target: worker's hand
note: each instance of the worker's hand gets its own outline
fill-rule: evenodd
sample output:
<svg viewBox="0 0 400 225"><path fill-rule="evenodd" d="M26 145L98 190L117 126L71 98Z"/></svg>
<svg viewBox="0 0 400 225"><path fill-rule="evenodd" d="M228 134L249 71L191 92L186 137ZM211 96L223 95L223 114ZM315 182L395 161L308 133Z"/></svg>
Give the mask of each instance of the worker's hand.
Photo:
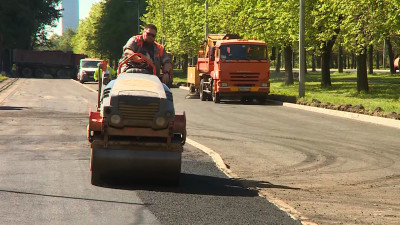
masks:
<svg viewBox="0 0 400 225"><path fill-rule="evenodd" d="M124 56L127 56L128 57L134 54L134 53L135 52L130 49L126 49L124 52Z"/></svg>
<svg viewBox="0 0 400 225"><path fill-rule="evenodd" d="M124 56L127 58L128 58L135 53L135 52L130 49L126 49L124 52ZM133 59L137 61L141 58L139 56L135 56Z"/></svg>
<svg viewBox="0 0 400 225"><path fill-rule="evenodd" d="M162 78L162 82L167 85L169 84L170 79L170 75L168 73L164 73Z"/></svg>

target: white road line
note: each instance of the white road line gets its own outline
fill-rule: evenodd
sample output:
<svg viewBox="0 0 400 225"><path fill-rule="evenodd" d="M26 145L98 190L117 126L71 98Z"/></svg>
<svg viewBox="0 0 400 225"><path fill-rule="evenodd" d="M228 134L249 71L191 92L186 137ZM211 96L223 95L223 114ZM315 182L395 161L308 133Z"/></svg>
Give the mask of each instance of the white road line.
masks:
<svg viewBox="0 0 400 225"><path fill-rule="evenodd" d="M259 196L264 198L275 205L281 210L287 213L291 217L296 220L299 220L302 224L307 225L318 225L310 220L310 219L304 216L288 204L281 200L275 197L266 191L265 190L257 189ZM186 142L194 147L199 149L210 156L217 166L224 174L230 178L239 179L241 178L238 175L234 173L227 167L222 158L218 153L211 149L187 137Z"/></svg>
<svg viewBox="0 0 400 225"><path fill-rule="evenodd" d="M93 92L96 92L97 94L97 90L94 90L89 87L86 86L79 82L80 81L72 80L81 86Z"/></svg>

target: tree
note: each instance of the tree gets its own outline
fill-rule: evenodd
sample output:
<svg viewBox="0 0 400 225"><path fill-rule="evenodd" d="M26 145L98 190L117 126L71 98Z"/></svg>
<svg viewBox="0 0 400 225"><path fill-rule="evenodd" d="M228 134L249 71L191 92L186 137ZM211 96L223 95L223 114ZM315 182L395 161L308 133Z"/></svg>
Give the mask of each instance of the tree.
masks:
<svg viewBox="0 0 400 225"><path fill-rule="evenodd" d="M343 17L342 27L343 31L343 37L346 47L354 51L357 56L357 91L369 91L367 72L366 53L368 46L379 40L387 39L389 37L398 29L392 29L395 27L399 27L398 17L396 5L393 1L379 0L363 0L356 2L349 0L342 0L340 6L340 10Z"/></svg>
<svg viewBox="0 0 400 225"><path fill-rule="evenodd" d="M137 7L139 6L139 10L140 16L144 14L146 4L142 1L109 0L104 3L104 10L102 15L99 20L99 27L98 34L101 38L98 43L102 51L102 55L107 56L110 60L114 59L119 59L122 55L122 48L126 43L129 38L133 35L137 34L137 27L141 25L137 23L138 13Z"/></svg>
<svg viewBox="0 0 400 225"><path fill-rule="evenodd" d="M285 62L286 84L294 84L292 68L292 58L293 46L298 40L298 8L299 2L295 0L260 1L256 0L229 0L225 1L219 1L213 8L212 15L215 15L212 19L212 25L218 28L219 32L236 33L248 39L255 37L266 42L270 46L284 46L285 52ZM220 15L224 15L222 18Z"/></svg>
<svg viewBox="0 0 400 225"><path fill-rule="evenodd" d="M81 21L78 27L76 35L72 39L72 43L74 52L86 54L92 57L104 58L108 59L116 64L117 60L122 56L122 49L126 42L132 35L137 34L137 27L141 24L137 24L137 8L138 6L137 1L129 0L105 0L97 3L93 4L88 17ZM143 1L139 1L140 5L139 4L140 17L145 11L146 3Z"/></svg>
<svg viewBox="0 0 400 225"><path fill-rule="evenodd" d="M55 22L61 15L60 9L56 9L61 0L14 0L12 1L0 1L0 54L6 48L14 48L31 49L37 46L42 45L47 42L45 27L48 25L55 26Z"/></svg>
<svg viewBox="0 0 400 225"><path fill-rule="evenodd" d="M311 24L306 28L307 36L309 37L308 42L309 46L308 49L313 51L316 55L320 55L322 57L321 74L322 72L321 86L324 87L331 86L330 69L332 50L340 31L340 26L342 18L341 13L338 9L338 3L333 0L313 0L308 2L306 10L310 12L307 18L307 24Z"/></svg>
<svg viewBox="0 0 400 225"><path fill-rule="evenodd" d="M76 33L76 31L70 28L67 28L63 34L62 36L56 35L58 34L53 34L48 41L48 43L46 47L43 49L60 50L65 52L69 51L73 51L72 40L73 37Z"/></svg>
<svg viewBox="0 0 400 225"><path fill-rule="evenodd" d="M189 0L187 1L172 0L168 1L156 0L148 0L148 12L143 17L144 22L155 24L158 28L157 41L161 43L164 39L166 49L174 55L182 55L185 61L183 70L186 72L188 56L196 56L200 44L204 38L204 1Z"/></svg>
<svg viewBox="0 0 400 225"><path fill-rule="evenodd" d="M76 35L72 39L72 44L74 53L80 53L85 54L91 57L101 57L102 50L99 44L101 38L99 30L100 30L100 19L103 14L104 10L104 2L101 2L93 4L88 17L80 21L77 31Z"/></svg>

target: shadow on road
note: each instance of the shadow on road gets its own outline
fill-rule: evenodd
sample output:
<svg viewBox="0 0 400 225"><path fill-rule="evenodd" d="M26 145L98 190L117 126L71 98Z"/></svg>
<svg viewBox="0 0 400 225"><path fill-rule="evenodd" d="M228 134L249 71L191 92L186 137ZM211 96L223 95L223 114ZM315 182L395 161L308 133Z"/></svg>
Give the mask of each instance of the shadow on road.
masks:
<svg viewBox="0 0 400 225"><path fill-rule="evenodd" d="M142 203L134 203L126 201L119 201L102 199L83 197L79 197L62 195L58 195L39 193L35 193L31 192L23 191L10 190L0 189L0 193L8 193L20 195L25 195L38 197L42 197L57 198L66 199L81 200L98 202L107 203L115 203L119 204L134 205L147 206L150 204Z"/></svg>
<svg viewBox="0 0 400 225"><path fill-rule="evenodd" d="M27 107L22 107L8 106L0 106L0 110L17 110L30 109Z"/></svg>
<svg viewBox="0 0 400 225"><path fill-rule="evenodd" d="M268 188L291 189L299 189L292 187L277 185L267 182L251 180L247 180L216 177L202 175L182 173L180 179L180 185L172 186L167 183L163 183L151 181L141 181L129 182L113 179L115 180L107 180L103 187L107 188L127 190L142 190L162 192L167 192L187 194L207 195L218 196L229 196L252 197L258 196L257 188Z"/></svg>

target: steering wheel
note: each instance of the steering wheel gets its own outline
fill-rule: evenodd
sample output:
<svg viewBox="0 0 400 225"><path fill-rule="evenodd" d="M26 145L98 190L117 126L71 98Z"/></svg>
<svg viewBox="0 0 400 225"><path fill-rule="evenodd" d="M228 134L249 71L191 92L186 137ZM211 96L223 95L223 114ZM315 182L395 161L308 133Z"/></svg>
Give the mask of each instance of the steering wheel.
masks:
<svg viewBox="0 0 400 225"><path fill-rule="evenodd" d="M121 63L120 64L118 67L118 76L121 72L121 67L125 64L131 60L137 63L141 63L144 62L150 66L153 70L153 75L156 75L156 70L155 66L147 57L140 53L134 53ZM136 56L138 57L135 57Z"/></svg>

